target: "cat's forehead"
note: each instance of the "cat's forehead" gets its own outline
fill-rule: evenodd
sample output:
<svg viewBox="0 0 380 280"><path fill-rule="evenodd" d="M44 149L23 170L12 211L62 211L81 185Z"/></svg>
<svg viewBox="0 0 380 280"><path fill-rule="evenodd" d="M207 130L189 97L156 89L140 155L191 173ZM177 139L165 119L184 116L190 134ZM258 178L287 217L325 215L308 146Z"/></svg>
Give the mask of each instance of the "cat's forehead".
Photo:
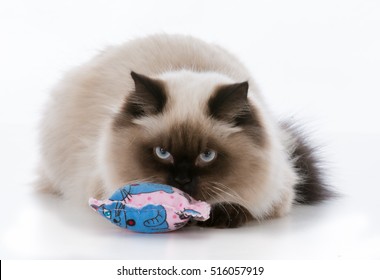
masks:
<svg viewBox="0 0 380 280"><path fill-rule="evenodd" d="M137 124L145 129L151 137L161 134L162 132L185 143L187 138L192 139L196 137L201 138L207 135L212 135L223 138L225 136L240 131L240 129L214 120L209 113L208 102L211 96L220 85L231 83L229 78L219 74L208 72L198 73L182 70L184 71L169 72L156 77L165 83L165 93L168 99L162 114L155 115L151 115L133 120L133 123Z"/></svg>
<svg viewBox="0 0 380 280"><path fill-rule="evenodd" d="M155 139L156 144L165 145L166 148L173 147L177 144L176 147L191 147L197 151L200 147L205 147L211 139L221 140L226 139L233 134L243 130L239 127L233 127L227 124L228 123L219 122L204 114L198 114L188 115L185 119L178 115L168 112L158 116L142 118L134 121L144 131L143 136L148 143L150 139ZM196 150L195 147L199 147Z"/></svg>
<svg viewBox="0 0 380 280"><path fill-rule="evenodd" d="M188 156L195 156L201 151L209 146L214 144L214 141L210 134L210 131L207 131L207 127L195 122L188 121L186 122L176 122L171 125L159 135L158 142L159 140L160 144L171 152L177 155Z"/></svg>
<svg viewBox="0 0 380 280"><path fill-rule="evenodd" d="M220 74L209 72L200 73L182 70L184 71L169 72L153 78L158 79L164 83L164 90L167 100L162 112L163 113L144 116L133 120L134 124L143 129L146 143L153 139L157 142L148 144L161 145L172 152L178 153L193 154L195 155L206 148L210 148L210 145L215 145L227 138L232 134L242 131L241 127L231 125L227 122L222 122L211 116L209 110L209 102L210 98L221 85L231 84L233 81L229 78Z"/></svg>
<svg viewBox="0 0 380 280"><path fill-rule="evenodd" d="M173 111L178 116L183 116L187 117L187 115L202 114L206 109L207 103L210 97L220 85L229 84L234 82L229 77L213 72L196 72L185 70L180 70L182 71L167 72L157 77L164 82L166 94L168 95L168 109Z"/></svg>

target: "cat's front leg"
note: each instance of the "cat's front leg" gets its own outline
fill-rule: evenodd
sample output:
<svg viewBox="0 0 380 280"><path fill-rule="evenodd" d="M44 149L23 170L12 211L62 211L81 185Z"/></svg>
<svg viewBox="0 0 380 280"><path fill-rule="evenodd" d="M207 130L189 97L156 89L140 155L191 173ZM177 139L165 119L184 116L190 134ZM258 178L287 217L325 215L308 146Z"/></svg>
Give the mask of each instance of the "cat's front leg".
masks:
<svg viewBox="0 0 380 280"><path fill-rule="evenodd" d="M209 219L203 222L198 222L198 225L204 227L228 228L234 228L239 227L252 220L253 219L252 215L248 211L248 210L241 206L237 204L223 203L219 203L221 204L216 204L212 206L210 215Z"/></svg>

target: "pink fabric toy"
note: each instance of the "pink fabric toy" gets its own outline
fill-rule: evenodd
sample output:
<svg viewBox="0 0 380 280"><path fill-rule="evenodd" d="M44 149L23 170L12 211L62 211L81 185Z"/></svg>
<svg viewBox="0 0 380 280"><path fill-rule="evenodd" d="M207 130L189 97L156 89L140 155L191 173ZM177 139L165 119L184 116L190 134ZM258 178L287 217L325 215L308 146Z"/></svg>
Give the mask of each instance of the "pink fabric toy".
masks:
<svg viewBox="0 0 380 280"><path fill-rule="evenodd" d="M209 219L210 209L210 205L205 202L195 200L187 194L173 187L161 184L147 183L127 185L119 189L107 200L101 201L90 197L89 204L94 210L111 222L123 228L138 232L151 233L172 231L181 228L191 219L202 221Z"/></svg>

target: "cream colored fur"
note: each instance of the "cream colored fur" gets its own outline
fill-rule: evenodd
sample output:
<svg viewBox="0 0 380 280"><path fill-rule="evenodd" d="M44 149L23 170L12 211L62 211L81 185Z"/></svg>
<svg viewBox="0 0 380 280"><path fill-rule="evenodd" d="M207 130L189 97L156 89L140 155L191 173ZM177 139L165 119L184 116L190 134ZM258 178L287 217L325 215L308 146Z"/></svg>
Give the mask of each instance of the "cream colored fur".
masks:
<svg viewBox="0 0 380 280"><path fill-rule="evenodd" d="M41 158L39 187L44 190L59 193L65 198L77 203L86 203L90 196L107 196L127 181L117 166L117 161L109 151L115 140L111 135L113 117L118 113L127 95L135 87L129 72L133 71L164 81L169 93L168 105L170 112L160 119L149 118L135 121L149 133L154 134L163 122L169 123L181 119L202 119L202 109L216 86L223 84L249 81L249 99L258 109L267 134L267 145L256 155L264 166L253 181L250 176L238 179L247 186L237 190L238 195L225 197L211 202L226 201L239 203L246 207L254 217L259 219L272 216L280 216L288 213L294 198L294 187L298 179L288 155L291 140L278 126L267 109L247 69L232 55L220 47L187 36L163 35L156 35L129 42L120 46L110 48L84 65L68 73L51 94L41 125ZM222 138L233 134L240 129L228 127L216 122L214 129ZM134 173L136 167L130 166L128 172Z"/></svg>

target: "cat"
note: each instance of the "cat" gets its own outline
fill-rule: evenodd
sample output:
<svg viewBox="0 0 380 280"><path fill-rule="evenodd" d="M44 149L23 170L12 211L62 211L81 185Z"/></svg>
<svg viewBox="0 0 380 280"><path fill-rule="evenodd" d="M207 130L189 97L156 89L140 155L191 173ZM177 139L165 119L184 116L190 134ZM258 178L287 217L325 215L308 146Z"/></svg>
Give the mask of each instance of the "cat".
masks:
<svg viewBox="0 0 380 280"><path fill-rule="evenodd" d="M223 228L239 227L254 219L258 220L286 215L296 203L315 203L330 197L332 193L326 185L314 150L300 133L291 125L278 122L270 112L245 66L232 54L220 47L190 36L159 34L132 40L119 46L110 47L91 60L68 73L53 91L47 104L40 126L40 159L38 189L55 193L75 203L85 203L90 196L104 199L126 183L139 182L151 182L171 185L184 191L198 200L204 200L212 204L211 218L198 225Z"/></svg>

